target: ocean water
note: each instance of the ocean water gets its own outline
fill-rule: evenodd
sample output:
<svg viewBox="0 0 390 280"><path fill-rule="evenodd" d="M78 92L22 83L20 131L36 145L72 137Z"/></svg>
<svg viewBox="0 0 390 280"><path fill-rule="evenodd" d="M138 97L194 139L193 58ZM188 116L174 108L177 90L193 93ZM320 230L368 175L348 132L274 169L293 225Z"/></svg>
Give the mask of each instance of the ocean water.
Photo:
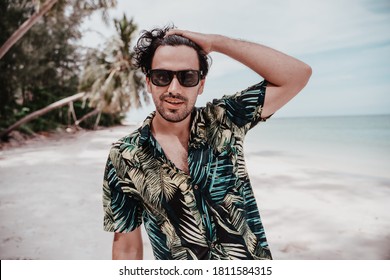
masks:
<svg viewBox="0 0 390 280"><path fill-rule="evenodd" d="M288 158L305 158L309 161L319 162L323 165L338 165L346 169L350 168L355 172L363 171L369 174L380 176L386 175L390 176L390 115L370 115L368 116L310 117L280 118L271 118L264 123L260 123L247 134L245 145L245 151L247 155L270 156L276 156Z"/></svg>

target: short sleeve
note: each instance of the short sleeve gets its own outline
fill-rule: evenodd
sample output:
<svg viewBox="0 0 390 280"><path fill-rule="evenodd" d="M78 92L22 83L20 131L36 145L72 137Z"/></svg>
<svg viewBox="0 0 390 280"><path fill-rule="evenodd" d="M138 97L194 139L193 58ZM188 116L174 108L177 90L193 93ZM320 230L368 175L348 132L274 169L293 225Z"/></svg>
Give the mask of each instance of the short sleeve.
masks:
<svg viewBox="0 0 390 280"><path fill-rule="evenodd" d="M261 118L261 111L263 107L265 98L267 82L265 80L248 88L231 96L223 97L221 101L223 101L225 105L226 115L233 123L239 127L247 126L249 130L251 128L261 121L264 121L268 118Z"/></svg>
<svg viewBox="0 0 390 280"><path fill-rule="evenodd" d="M142 222L142 205L139 194L128 175L128 171L131 167L121 155L117 148L113 147L110 152L105 168L103 184L103 198L104 220L104 230L112 232L130 232L136 229Z"/></svg>

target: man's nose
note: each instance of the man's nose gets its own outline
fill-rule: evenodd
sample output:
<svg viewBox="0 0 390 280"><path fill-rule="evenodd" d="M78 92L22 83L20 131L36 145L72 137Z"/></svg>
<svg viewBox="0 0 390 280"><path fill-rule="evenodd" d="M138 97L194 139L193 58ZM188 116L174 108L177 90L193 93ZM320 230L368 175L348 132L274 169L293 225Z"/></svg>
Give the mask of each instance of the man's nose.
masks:
<svg viewBox="0 0 390 280"><path fill-rule="evenodd" d="M175 74L169 86L168 91L168 92L175 93L180 93L180 90L181 86L176 76Z"/></svg>

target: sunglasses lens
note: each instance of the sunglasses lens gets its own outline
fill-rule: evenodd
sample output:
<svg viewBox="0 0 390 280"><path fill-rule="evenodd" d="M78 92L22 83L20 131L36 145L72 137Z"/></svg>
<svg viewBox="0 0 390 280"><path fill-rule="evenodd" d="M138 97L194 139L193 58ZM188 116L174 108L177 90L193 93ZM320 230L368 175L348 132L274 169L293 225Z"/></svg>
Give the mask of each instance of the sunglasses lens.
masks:
<svg viewBox="0 0 390 280"><path fill-rule="evenodd" d="M191 87L196 86L199 82L200 76L200 72L196 70L190 70L174 71L158 69L154 69L149 71L150 78L153 84L157 86L166 86L170 84L175 74L180 84L185 87Z"/></svg>
<svg viewBox="0 0 390 280"><path fill-rule="evenodd" d="M171 81L173 77L173 73L166 70L152 70L150 74L150 77L153 84L159 86L167 86Z"/></svg>
<svg viewBox="0 0 390 280"><path fill-rule="evenodd" d="M184 71L179 71L177 76L179 81L183 86L188 87L196 86L199 82L199 73L198 71L190 70L186 70Z"/></svg>

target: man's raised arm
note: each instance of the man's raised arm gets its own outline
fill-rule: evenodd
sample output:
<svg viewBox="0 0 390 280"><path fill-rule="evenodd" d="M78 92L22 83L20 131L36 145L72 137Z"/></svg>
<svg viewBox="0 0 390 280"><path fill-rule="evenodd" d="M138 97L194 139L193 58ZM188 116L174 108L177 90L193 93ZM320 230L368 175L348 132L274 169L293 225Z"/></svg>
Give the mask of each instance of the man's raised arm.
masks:
<svg viewBox="0 0 390 280"><path fill-rule="evenodd" d="M312 73L311 67L299 60L271 48L255 43L234 39L220 35L210 34L205 34L175 29L168 32L167 35L175 34L188 38L196 43L207 53L215 51L222 53L238 61L251 69L268 81L265 99L261 117L265 119L283 106L302 90L307 83Z"/></svg>

